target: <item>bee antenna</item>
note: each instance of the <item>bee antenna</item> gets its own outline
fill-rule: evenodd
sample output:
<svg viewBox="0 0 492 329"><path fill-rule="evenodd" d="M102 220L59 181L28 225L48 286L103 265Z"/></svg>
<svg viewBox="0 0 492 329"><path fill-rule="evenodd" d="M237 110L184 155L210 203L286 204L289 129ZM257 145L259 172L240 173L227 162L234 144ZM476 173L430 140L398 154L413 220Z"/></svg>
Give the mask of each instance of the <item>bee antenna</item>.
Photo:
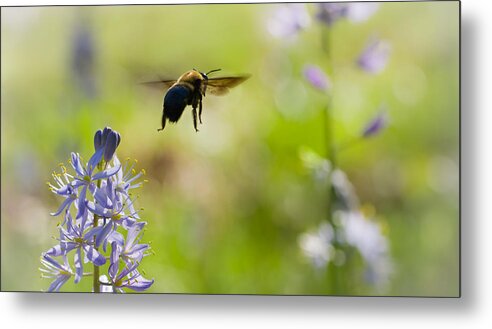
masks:
<svg viewBox="0 0 492 329"><path fill-rule="evenodd" d="M210 75L208 74L215 72L222 70L220 69L215 69L213 70L212 70L206 73L206 75Z"/></svg>

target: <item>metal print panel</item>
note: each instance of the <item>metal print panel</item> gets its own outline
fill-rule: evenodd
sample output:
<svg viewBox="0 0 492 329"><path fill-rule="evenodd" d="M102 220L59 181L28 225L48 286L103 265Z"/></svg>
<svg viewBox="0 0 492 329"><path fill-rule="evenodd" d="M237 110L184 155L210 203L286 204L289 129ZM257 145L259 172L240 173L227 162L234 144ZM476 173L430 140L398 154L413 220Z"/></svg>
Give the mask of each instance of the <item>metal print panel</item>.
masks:
<svg viewBox="0 0 492 329"><path fill-rule="evenodd" d="M415 2L385 2L305 3L2 7L1 16L1 291L33 292L158 293L361 296L415 296L456 297L460 296L459 183L459 50L460 4L456 1L423 1Z"/></svg>

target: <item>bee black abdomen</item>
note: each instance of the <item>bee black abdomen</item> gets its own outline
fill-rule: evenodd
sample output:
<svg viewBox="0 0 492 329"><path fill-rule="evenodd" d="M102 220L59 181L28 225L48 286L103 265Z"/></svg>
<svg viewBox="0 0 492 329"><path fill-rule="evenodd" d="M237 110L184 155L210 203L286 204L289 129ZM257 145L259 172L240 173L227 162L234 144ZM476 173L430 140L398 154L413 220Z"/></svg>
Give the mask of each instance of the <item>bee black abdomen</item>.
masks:
<svg viewBox="0 0 492 329"><path fill-rule="evenodd" d="M163 111L163 115L168 118L172 122L177 122L181 116L186 106L191 95L191 92L188 87L181 85L176 85L169 89L164 98Z"/></svg>

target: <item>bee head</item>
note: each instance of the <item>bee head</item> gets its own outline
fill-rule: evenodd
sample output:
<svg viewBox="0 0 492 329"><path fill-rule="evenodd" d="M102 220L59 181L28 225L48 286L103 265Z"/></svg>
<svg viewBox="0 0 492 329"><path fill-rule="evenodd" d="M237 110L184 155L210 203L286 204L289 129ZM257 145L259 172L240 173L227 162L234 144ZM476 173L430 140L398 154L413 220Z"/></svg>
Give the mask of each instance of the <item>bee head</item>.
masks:
<svg viewBox="0 0 492 329"><path fill-rule="evenodd" d="M208 80L208 75L211 73L216 72L222 70L220 69L215 69L210 71L206 73L200 72L198 70L194 69L192 70L199 72L203 78L203 79Z"/></svg>

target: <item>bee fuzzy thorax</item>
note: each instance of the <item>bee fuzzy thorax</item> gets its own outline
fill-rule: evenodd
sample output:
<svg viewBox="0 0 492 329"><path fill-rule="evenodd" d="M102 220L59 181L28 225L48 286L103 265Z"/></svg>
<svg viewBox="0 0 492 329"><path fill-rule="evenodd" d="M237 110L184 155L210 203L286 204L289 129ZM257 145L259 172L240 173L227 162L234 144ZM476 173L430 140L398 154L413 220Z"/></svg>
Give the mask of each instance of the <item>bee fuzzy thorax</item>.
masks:
<svg viewBox="0 0 492 329"><path fill-rule="evenodd" d="M178 83L184 83L188 82L189 83L193 83L198 80L199 81L205 80L201 73L195 70L191 70L181 75L177 82Z"/></svg>

